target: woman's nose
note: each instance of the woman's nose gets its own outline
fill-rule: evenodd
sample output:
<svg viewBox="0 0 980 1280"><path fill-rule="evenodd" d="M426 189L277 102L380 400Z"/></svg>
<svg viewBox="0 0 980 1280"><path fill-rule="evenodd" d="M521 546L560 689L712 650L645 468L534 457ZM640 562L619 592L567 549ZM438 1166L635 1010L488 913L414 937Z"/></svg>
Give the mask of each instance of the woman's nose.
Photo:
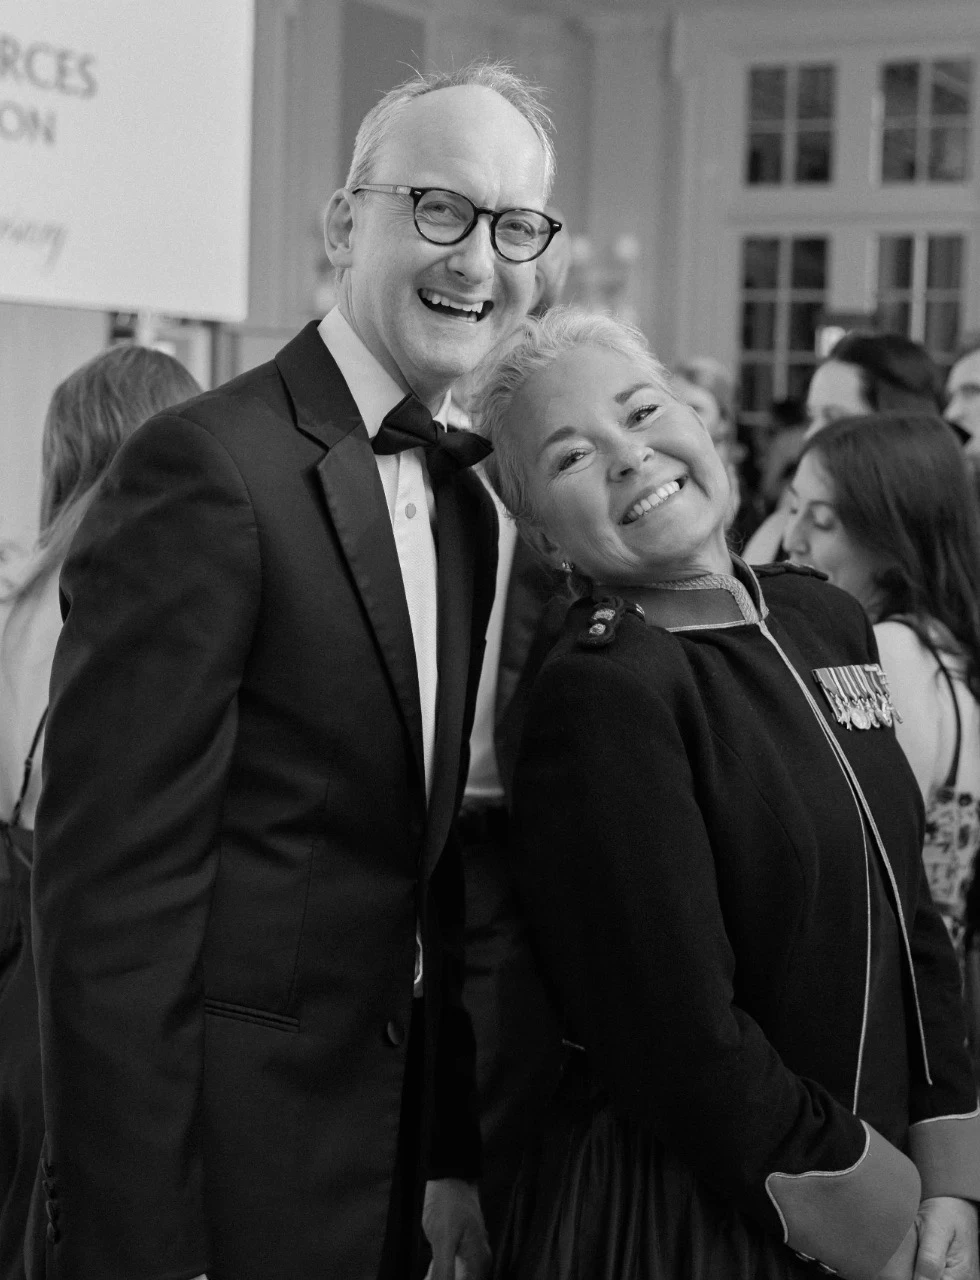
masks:
<svg viewBox="0 0 980 1280"><path fill-rule="evenodd" d="M612 463L612 473L617 478L623 478L632 474L641 468L645 460L653 453L653 449L643 441L632 436L627 436L619 441Z"/></svg>
<svg viewBox="0 0 980 1280"><path fill-rule="evenodd" d="M786 552L790 554L804 554L807 548L807 543L805 535L805 527L801 512L789 515L787 524L783 535L782 544Z"/></svg>

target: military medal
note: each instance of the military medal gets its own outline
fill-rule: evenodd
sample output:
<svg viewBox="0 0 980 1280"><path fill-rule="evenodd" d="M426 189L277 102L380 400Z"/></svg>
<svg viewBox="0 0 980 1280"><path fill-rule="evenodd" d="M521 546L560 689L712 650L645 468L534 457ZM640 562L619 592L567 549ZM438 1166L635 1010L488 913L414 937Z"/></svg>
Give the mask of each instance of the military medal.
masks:
<svg viewBox="0 0 980 1280"><path fill-rule="evenodd" d="M848 729L866 730L883 726L890 727L896 719L902 721L891 701L887 678L879 664L863 664L814 669L813 673L833 712L837 722Z"/></svg>

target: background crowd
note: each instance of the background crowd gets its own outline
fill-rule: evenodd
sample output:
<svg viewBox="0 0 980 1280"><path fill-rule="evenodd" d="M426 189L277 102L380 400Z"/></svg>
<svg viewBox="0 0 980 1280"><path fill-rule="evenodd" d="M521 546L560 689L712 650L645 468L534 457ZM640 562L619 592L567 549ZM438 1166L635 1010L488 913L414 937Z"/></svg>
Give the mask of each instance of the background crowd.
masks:
<svg viewBox="0 0 980 1280"><path fill-rule="evenodd" d="M976 1280L976 1082L980 1045L980 341L965 341L945 376L922 345L879 329L845 332L815 368L804 402L774 402L765 427L742 425L734 377L705 351L659 366L638 332L617 318L561 307L571 232L549 200L555 159L540 103L517 76L488 67L424 81L369 115L325 221L340 303L267 364L207 396L171 356L126 342L82 366L55 391L44 430L41 536L30 554L6 562L0 646L0 1276L295 1277L324 1273L402 1277L490 1274L521 1280L733 1274L791 1280L821 1263L857 1280L925 1274L924 1249L959 1280ZM634 545L622 532L673 500L688 515ZM808 923L788 994L775 981L797 911ZM861 1169L833 1205L792 1180L843 1177ZM804 689L801 672L816 674L837 721ZM808 849L798 885L777 869ZM752 788L717 744L727 732ZM324 795L322 760L337 764Z"/></svg>

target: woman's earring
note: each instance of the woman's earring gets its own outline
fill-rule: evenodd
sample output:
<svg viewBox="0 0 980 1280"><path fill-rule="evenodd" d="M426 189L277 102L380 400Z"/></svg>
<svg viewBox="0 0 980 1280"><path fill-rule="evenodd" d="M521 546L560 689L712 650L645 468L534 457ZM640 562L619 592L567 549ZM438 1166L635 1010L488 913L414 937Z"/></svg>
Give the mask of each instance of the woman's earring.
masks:
<svg viewBox="0 0 980 1280"><path fill-rule="evenodd" d="M561 571L567 574L571 574L574 570L574 565L570 562L566 560L563 560L560 565Z"/></svg>

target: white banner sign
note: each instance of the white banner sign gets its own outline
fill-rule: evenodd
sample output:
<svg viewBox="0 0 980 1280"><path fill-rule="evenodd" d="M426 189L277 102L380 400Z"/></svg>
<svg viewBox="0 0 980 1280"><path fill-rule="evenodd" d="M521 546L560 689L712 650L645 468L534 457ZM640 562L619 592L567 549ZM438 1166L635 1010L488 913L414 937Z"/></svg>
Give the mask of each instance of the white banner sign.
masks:
<svg viewBox="0 0 980 1280"><path fill-rule="evenodd" d="M253 0L0 0L0 299L112 310L149 311L198 318L242 320L247 312L247 295L253 30Z"/></svg>

